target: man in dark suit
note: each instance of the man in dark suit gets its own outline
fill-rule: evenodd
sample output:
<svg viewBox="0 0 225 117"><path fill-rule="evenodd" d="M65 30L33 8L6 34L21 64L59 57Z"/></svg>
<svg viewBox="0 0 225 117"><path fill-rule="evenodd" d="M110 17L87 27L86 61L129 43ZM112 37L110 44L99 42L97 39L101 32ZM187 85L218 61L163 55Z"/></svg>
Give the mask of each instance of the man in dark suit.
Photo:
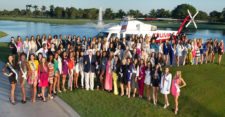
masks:
<svg viewBox="0 0 225 117"><path fill-rule="evenodd" d="M84 56L84 65L85 81L85 86L86 90L89 90L90 87L90 90L94 90L94 77L95 73L94 75L95 71L96 59L94 55L93 54L92 50L87 50L87 55Z"/></svg>

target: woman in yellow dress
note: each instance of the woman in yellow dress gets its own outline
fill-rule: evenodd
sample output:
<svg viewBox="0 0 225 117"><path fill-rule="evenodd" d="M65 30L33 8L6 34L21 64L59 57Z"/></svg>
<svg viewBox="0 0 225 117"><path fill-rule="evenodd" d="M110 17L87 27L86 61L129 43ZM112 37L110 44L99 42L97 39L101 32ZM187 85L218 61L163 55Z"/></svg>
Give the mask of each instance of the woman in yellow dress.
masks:
<svg viewBox="0 0 225 117"><path fill-rule="evenodd" d="M28 63L29 63L30 71L29 75L30 77L28 78L28 82L31 86L31 90L32 88L31 93L32 91L31 97L31 101L34 102L36 101L37 85L38 81L38 68L39 64L38 60L35 59L35 55L33 54L31 54L30 57L30 59Z"/></svg>
<svg viewBox="0 0 225 117"><path fill-rule="evenodd" d="M187 47L188 51L188 63L192 64L192 58L193 60L192 53L192 49L191 40L189 40L188 45L188 49Z"/></svg>

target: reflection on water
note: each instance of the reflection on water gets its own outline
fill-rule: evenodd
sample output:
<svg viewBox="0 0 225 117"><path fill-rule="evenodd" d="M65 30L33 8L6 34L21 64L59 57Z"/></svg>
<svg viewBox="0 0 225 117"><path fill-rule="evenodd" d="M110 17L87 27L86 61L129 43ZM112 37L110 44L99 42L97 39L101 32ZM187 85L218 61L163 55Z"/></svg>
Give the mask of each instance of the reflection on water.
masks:
<svg viewBox="0 0 225 117"><path fill-rule="evenodd" d="M88 23L84 25L60 25L44 23L25 22L9 21L0 21L0 31L6 32L9 35L0 39L0 42L5 42L9 41L10 37L13 36L20 36L23 38L26 36L28 36L40 34L40 35L45 34L50 34L54 35L55 34L60 35L58 34L66 35L70 35L68 34L75 35L91 37L95 36L101 29L94 23ZM203 39L216 38L225 40L225 31L223 30L202 30L198 29L196 30L189 30L188 33L188 38L201 38ZM106 24L105 23L104 28L109 27L116 24L111 23L110 24ZM176 30L178 29L174 29L166 28L166 30Z"/></svg>
<svg viewBox="0 0 225 117"><path fill-rule="evenodd" d="M101 29L97 28L92 25L93 26L81 25L59 25L44 23L25 22L6 21L0 21L0 30L7 33L9 35L0 39L0 42L7 42L10 38L12 36L20 36L23 38L26 36L36 35L41 34L39 35L46 34L52 34L52 35L56 34L69 35L69 34L74 35L84 36L91 37L96 35Z"/></svg>

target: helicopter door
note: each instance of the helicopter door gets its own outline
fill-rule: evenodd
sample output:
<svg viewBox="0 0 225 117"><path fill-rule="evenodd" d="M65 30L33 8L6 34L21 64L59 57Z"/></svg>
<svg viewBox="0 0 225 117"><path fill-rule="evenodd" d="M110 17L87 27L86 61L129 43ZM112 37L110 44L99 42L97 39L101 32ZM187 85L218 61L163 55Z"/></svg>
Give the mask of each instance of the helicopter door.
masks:
<svg viewBox="0 0 225 117"><path fill-rule="evenodd" d="M109 33L107 37L107 41L110 41L111 33Z"/></svg>
<svg viewBox="0 0 225 117"><path fill-rule="evenodd" d="M125 37L125 33L120 33L120 39L123 39Z"/></svg>

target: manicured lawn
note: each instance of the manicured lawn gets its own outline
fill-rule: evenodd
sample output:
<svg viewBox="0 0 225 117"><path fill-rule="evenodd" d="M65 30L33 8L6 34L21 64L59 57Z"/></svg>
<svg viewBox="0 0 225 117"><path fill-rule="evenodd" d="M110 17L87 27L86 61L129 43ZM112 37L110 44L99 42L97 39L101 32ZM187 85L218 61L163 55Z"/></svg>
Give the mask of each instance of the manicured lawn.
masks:
<svg viewBox="0 0 225 117"><path fill-rule="evenodd" d="M207 64L195 66L187 66L176 68L172 68L173 76L176 70L181 70L184 78L187 83L187 87L181 89L180 103L179 112L178 116L183 117L192 117L196 116L203 117L225 116L225 82L225 73L224 75L225 67L225 59L223 59L222 65L212 64ZM169 96L171 106L167 109L163 109L163 105L164 101L160 93L159 104L157 107L150 103L146 101L146 99L133 98L129 99L125 97L116 96L110 93L103 91L87 91L80 89L71 92L63 93L59 95L62 99L78 112L82 117L143 117L170 116L174 116L173 111L174 104L172 96Z"/></svg>
<svg viewBox="0 0 225 117"><path fill-rule="evenodd" d="M11 53L8 47L8 43L2 43L1 41L0 46L0 61L4 61L4 63L7 59L7 56Z"/></svg>
<svg viewBox="0 0 225 117"><path fill-rule="evenodd" d="M0 31L0 38L5 36L8 35L4 32Z"/></svg>

